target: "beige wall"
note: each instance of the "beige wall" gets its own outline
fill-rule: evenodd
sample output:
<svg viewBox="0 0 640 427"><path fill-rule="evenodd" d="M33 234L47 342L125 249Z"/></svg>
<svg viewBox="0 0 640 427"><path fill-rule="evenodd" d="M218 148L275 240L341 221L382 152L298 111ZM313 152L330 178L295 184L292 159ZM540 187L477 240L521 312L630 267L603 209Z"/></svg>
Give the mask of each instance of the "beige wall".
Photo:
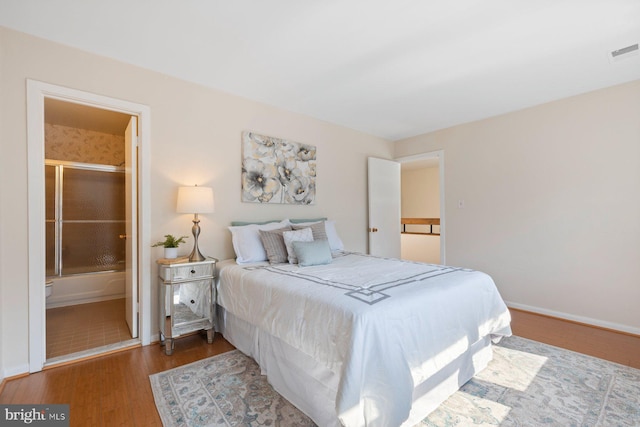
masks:
<svg viewBox="0 0 640 427"><path fill-rule="evenodd" d="M429 168L403 170L401 174L401 189L402 193L401 202L401 211L402 217L440 218L439 177L439 167L431 167Z"/></svg>
<svg viewBox="0 0 640 427"><path fill-rule="evenodd" d="M401 217L406 218L440 218L439 167L430 167L428 168L403 170L401 174ZM432 235L422 235L402 234L401 239L401 257L408 260L440 264L440 237ZM439 226L418 226L406 225L406 231L427 232L432 229L435 233L439 232Z"/></svg>
<svg viewBox="0 0 640 427"><path fill-rule="evenodd" d="M401 157L438 150L445 151L445 175L446 263L483 270L493 276L504 298L512 304L597 324L640 333L640 257L640 80L516 112L396 142L395 155ZM458 200L464 200L465 208L458 209Z"/></svg>
<svg viewBox="0 0 640 427"><path fill-rule="evenodd" d="M0 213L2 237L0 244L0 375L12 375L28 369L28 261L27 208L26 79L32 79L147 105L151 110L151 181L146 183L151 195L151 240L155 241L165 234L191 234L191 215L177 215L175 208L177 186L198 184L213 186L216 198L216 213L201 216L202 233L199 242L202 253L222 259L233 256L228 227L231 220L251 220L290 217L312 217L325 216L337 220L337 228L347 248L358 251L366 251L366 156L391 158L394 150L391 143L359 132L234 96L12 31L0 27L0 115L2 126L0 130ZM317 202L314 206L258 205L240 202L241 133L244 129L317 146ZM161 247L152 251L153 258L162 256ZM145 267L155 272L154 262Z"/></svg>

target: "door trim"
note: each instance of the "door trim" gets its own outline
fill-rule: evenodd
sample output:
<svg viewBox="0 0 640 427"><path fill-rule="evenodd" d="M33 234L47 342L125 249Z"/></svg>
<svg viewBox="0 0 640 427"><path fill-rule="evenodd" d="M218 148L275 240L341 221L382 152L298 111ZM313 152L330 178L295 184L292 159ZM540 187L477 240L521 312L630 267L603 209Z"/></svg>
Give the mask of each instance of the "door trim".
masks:
<svg viewBox="0 0 640 427"><path fill-rule="evenodd" d="M396 161L402 163L409 163L414 161L438 158L439 174L440 221L440 264L446 265L446 226L445 203L445 175L444 150L439 150L435 151L429 152L393 159Z"/></svg>
<svg viewBox="0 0 640 427"><path fill-rule="evenodd" d="M29 372L41 371L46 360L45 277L45 212L44 169L44 99L50 98L119 112L138 117L139 135L138 162L138 219L139 223L138 236L138 291L140 304L140 340L143 346L151 343L151 305L150 232L150 107L143 105L29 79L26 83L27 101L28 200L28 221L29 323Z"/></svg>

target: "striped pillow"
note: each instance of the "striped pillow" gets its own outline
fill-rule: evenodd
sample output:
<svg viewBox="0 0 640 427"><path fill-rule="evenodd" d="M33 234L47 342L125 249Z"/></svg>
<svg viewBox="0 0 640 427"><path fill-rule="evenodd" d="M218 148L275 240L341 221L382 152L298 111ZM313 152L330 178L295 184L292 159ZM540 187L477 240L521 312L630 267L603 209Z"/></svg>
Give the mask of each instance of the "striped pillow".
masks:
<svg viewBox="0 0 640 427"><path fill-rule="evenodd" d="M313 240L328 240L325 227L325 221L320 222L303 224L292 224L293 230L297 230L305 228L311 228L313 236Z"/></svg>
<svg viewBox="0 0 640 427"><path fill-rule="evenodd" d="M285 227L273 230L260 230L260 237L270 263L272 264L288 262L288 255L283 236L284 231L292 231L290 226Z"/></svg>

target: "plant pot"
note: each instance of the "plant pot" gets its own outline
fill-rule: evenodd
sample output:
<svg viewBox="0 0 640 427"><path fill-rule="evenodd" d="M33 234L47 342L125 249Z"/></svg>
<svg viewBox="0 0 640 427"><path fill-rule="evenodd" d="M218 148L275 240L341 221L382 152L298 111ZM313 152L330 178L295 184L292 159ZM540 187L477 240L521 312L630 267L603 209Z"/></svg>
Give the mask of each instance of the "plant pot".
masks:
<svg viewBox="0 0 640 427"><path fill-rule="evenodd" d="M173 259L177 258L178 252L178 248L164 248L164 257L167 259Z"/></svg>

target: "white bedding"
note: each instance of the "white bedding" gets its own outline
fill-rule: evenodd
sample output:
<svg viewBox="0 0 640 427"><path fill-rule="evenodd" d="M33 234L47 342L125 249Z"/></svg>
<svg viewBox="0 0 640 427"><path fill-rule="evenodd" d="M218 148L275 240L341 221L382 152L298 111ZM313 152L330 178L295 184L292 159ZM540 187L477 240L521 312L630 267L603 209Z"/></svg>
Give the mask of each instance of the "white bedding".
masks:
<svg viewBox="0 0 640 427"><path fill-rule="evenodd" d="M340 377L335 399L336 415L345 426L399 426L409 416L414 390L485 337L499 338L510 334L510 315L491 278L483 273L471 270L379 258L347 252L337 255L329 265L302 267L288 264L221 265L218 303L228 312L304 353Z"/></svg>

